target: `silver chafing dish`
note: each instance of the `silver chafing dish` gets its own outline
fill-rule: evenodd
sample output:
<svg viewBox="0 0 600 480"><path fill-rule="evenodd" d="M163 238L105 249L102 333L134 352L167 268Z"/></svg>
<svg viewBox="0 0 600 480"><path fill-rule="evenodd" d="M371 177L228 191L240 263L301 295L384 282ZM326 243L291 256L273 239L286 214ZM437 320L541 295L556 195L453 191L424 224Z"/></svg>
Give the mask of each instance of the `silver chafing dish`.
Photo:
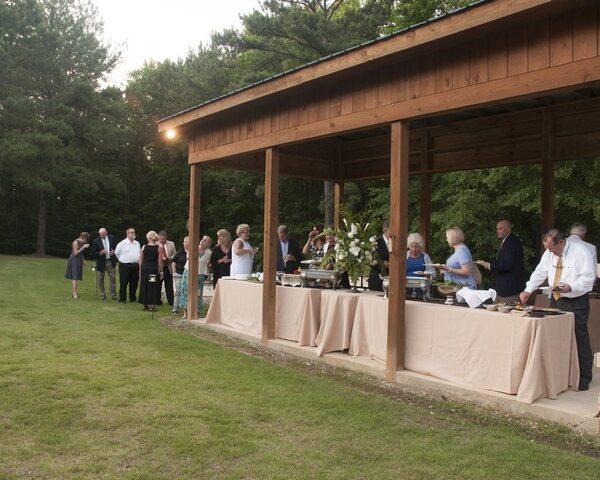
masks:
<svg viewBox="0 0 600 480"><path fill-rule="evenodd" d="M431 284L431 278L428 276L406 276L406 290L412 290L411 295L412 298L422 297L423 300L426 300L426 296ZM389 277L380 276L383 283L382 286L384 293L384 298L388 298L389 284Z"/></svg>
<svg viewBox="0 0 600 480"><path fill-rule="evenodd" d="M309 269L300 269L300 275L303 281L303 286L324 286L336 289L340 281L341 272L333 270L317 269L311 268Z"/></svg>

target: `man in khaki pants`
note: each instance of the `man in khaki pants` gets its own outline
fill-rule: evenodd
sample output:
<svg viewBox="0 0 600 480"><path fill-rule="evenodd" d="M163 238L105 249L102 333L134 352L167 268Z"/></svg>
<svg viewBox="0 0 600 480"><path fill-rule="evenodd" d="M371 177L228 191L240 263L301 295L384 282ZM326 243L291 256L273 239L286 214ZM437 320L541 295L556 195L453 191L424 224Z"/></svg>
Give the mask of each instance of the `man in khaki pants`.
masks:
<svg viewBox="0 0 600 480"><path fill-rule="evenodd" d="M115 237L109 234L105 228L99 228L98 237L93 241L94 252L96 259L96 264L98 288L100 299L105 300L106 296L104 280L105 272L108 273L110 293L112 299L117 300L115 268L117 261L115 250L117 243Z"/></svg>

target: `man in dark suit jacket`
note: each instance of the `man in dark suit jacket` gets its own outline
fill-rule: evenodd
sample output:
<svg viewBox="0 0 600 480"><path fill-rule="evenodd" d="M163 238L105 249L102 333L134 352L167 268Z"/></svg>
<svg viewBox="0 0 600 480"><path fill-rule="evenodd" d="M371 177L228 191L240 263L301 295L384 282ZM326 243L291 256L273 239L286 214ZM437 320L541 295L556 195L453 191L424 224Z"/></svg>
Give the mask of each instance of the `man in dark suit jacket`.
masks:
<svg viewBox="0 0 600 480"><path fill-rule="evenodd" d="M93 250L96 257L96 265L98 290L101 299L106 300L106 297L104 280L105 272L109 274L110 295L113 300L117 300L115 268L117 261L115 254L115 250L117 245L117 241L113 235L109 235L105 228L100 228L98 236L93 243Z"/></svg>
<svg viewBox="0 0 600 480"><path fill-rule="evenodd" d="M282 271L287 273L291 273L299 267L302 258L302 254L299 243L289 236L289 231L287 225L280 225L278 228L278 246L277 271Z"/></svg>
<svg viewBox="0 0 600 480"><path fill-rule="evenodd" d="M492 262L488 262L479 260L476 263L491 271L494 275L494 288L498 295L497 300L505 303L515 302L519 302L519 293L523 291L525 284L524 257L522 244L519 238L512 233L512 227L510 221L503 219L497 223L497 236L502 241L500 250L496 260Z"/></svg>
<svg viewBox="0 0 600 480"><path fill-rule="evenodd" d="M379 260L377 265L372 267L369 276L369 290L381 291L383 290L382 285L383 283L379 275L387 276L389 273L389 221L385 221L382 228L383 231L383 235L377 239L377 252Z"/></svg>

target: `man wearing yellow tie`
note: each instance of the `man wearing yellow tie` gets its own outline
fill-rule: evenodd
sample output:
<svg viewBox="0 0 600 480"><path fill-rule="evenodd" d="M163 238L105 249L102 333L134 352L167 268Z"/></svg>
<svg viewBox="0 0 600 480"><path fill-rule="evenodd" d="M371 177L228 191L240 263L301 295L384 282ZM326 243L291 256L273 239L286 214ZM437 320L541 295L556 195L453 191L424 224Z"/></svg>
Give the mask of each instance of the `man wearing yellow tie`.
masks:
<svg viewBox="0 0 600 480"><path fill-rule="evenodd" d="M579 391L588 390L592 377L592 371L593 359L587 326L589 314L589 300L588 293L592 290L595 279L595 269L591 255L587 249L578 243L566 239L564 234L557 229L551 229L543 234L542 239L543 244L546 249L538 265L526 285L525 291L520 294L521 303L526 303L530 296L544 281L548 280L548 285L552 286L551 305L561 310L575 313L575 334L577 343L580 372Z"/></svg>

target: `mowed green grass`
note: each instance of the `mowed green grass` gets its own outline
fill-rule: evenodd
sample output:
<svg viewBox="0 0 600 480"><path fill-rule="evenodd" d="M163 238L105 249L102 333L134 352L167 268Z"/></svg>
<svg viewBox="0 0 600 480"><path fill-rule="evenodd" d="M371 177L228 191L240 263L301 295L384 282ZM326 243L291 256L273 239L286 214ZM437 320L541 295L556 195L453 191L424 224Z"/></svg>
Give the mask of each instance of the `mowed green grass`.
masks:
<svg viewBox="0 0 600 480"><path fill-rule="evenodd" d="M69 282L63 278L66 261L1 256L0 267L0 478L200 479L205 478L256 479L316 479L341 478L388 479L578 478L600 479L600 460L537 442L509 424L483 427L445 413L433 414L427 409L359 390L322 375L311 375L232 350L166 327L137 305L95 301L93 275L87 267L79 301L71 300Z"/></svg>

